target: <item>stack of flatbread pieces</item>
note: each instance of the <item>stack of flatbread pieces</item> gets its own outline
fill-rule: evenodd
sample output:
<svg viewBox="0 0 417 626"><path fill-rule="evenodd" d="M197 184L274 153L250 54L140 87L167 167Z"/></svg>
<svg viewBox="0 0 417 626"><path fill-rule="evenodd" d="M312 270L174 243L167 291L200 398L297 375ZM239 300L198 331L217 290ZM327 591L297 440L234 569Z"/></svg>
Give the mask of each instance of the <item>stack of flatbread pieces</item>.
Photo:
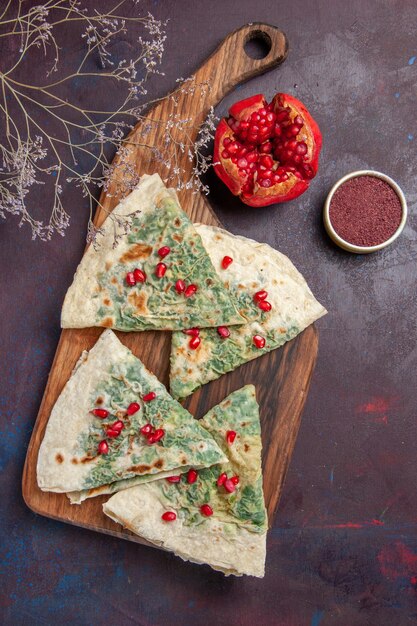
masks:
<svg viewBox="0 0 417 626"><path fill-rule="evenodd" d="M197 476L183 475L173 482L167 478L119 492L104 504L103 510L107 515L150 542L173 552L182 558L197 563L206 563L225 574L263 576L266 551L267 518L262 487L260 426L258 406L255 397L255 389L251 384L230 395L200 420L200 425L210 433L224 453L227 461L196 472ZM171 521L165 521L166 514L171 517Z"/></svg>
<svg viewBox="0 0 417 626"><path fill-rule="evenodd" d="M262 486L260 422L254 387L250 385L234 392L198 422L178 402L206 383L285 343L326 312L288 258L267 246L214 227L192 224L181 208L175 192L166 188L158 175L144 176L136 189L118 205L104 223L98 248L90 246L83 258L65 298L62 313L62 327L107 327L89 353L83 353L52 411L39 452L37 478L41 490L67 494L73 504L102 494L113 494L103 507L106 514L148 541L195 563L206 563L227 574L263 576L267 522ZM173 330L169 392L117 338L109 328L125 331ZM127 217L132 225L128 233L123 233Z"/></svg>

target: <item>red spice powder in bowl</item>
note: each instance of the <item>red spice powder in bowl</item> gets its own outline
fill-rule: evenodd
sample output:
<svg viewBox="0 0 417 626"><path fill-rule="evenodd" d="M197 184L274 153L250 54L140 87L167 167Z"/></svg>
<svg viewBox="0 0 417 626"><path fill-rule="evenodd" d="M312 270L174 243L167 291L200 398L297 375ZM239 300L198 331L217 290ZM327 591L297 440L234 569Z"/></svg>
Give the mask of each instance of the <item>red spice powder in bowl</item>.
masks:
<svg viewBox="0 0 417 626"><path fill-rule="evenodd" d="M335 243L346 250L357 253L370 253L387 246L397 238L403 229L407 216L407 206L403 192L394 180L382 173L369 170L364 170L350 173L338 181L331 190L326 200L323 217L326 230Z"/></svg>

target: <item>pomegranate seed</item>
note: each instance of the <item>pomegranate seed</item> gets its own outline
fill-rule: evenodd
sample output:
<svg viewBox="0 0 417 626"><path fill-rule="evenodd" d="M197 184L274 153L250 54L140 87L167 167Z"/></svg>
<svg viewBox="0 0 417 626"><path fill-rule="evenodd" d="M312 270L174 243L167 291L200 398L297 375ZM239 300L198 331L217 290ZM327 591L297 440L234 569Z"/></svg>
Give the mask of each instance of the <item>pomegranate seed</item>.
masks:
<svg viewBox="0 0 417 626"><path fill-rule="evenodd" d="M136 412L140 410L140 405L136 402L132 402L128 407L126 411L126 412L128 415L132 415L136 413Z"/></svg>
<svg viewBox="0 0 417 626"><path fill-rule="evenodd" d="M176 475L168 477L167 476L166 480L171 483L179 483L181 479L181 476L179 475Z"/></svg>
<svg viewBox="0 0 417 626"><path fill-rule="evenodd" d="M265 170L260 172L260 175L263 177L261 178L271 179L272 175L272 170L268 169L270 170Z"/></svg>
<svg viewBox="0 0 417 626"><path fill-rule="evenodd" d="M161 278L165 275L167 268L167 266L163 263L158 263L155 270L155 276L156 274L157 278Z"/></svg>
<svg viewBox="0 0 417 626"><path fill-rule="evenodd" d="M100 442L98 446L98 453L101 454L107 454L109 450L109 447L107 441L104 440Z"/></svg>
<svg viewBox="0 0 417 626"><path fill-rule="evenodd" d="M141 283L145 282L147 277L145 272L138 268L136 268L133 273L134 275L135 280L136 284L137 282Z"/></svg>
<svg viewBox="0 0 417 626"><path fill-rule="evenodd" d="M224 339L229 337L230 335L230 330L225 326L219 326L217 329L217 331L220 337Z"/></svg>
<svg viewBox="0 0 417 626"><path fill-rule="evenodd" d="M236 476L231 477L231 479L230 479L234 485L240 484L239 483L239 476L235 475Z"/></svg>
<svg viewBox="0 0 417 626"><path fill-rule="evenodd" d="M197 286L193 284L190 284L185 290L184 294L186 298L188 298L194 295L197 291Z"/></svg>
<svg viewBox="0 0 417 626"><path fill-rule="evenodd" d="M260 186L265 187L263 188L268 188L272 185L271 180L270 180L266 178L260 181Z"/></svg>
<svg viewBox="0 0 417 626"><path fill-rule="evenodd" d="M164 258L170 253L171 249L169 246L162 246L158 251L158 255L160 258Z"/></svg>
<svg viewBox="0 0 417 626"><path fill-rule="evenodd" d="M190 336L195 337L199 336L200 329L196 327L188 329L186 329L182 330L183 333Z"/></svg>
<svg viewBox="0 0 417 626"><path fill-rule="evenodd" d="M268 167L270 168L273 166L274 162L273 158L267 154L262 154L259 159L259 161L264 167Z"/></svg>
<svg viewBox="0 0 417 626"><path fill-rule="evenodd" d="M152 436L154 440L153 442L156 442L160 440L164 437L165 433L165 430L163 429L156 429L154 433L150 436ZM149 441L149 438L148 439Z"/></svg>
<svg viewBox="0 0 417 626"><path fill-rule="evenodd" d="M264 154L268 154L272 152L273 148L273 144L269 141L267 141L260 146L259 151Z"/></svg>
<svg viewBox="0 0 417 626"><path fill-rule="evenodd" d="M177 516L175 512L168 511L164 513L161 516L162 519L167 522L175 521Z"/></svg>
<svg viewBox="0 0 417 626"><path fill-rule="evenodd" d="M253 342L256 347L260 349L264 348L265 344L265 338L259 335L255 335L254 337L253 335Z"/></svg>
<svg viewBox="0 0 417 626"><path fill-rule="evenodd" d="M238 142L233 142L228 145L228 150L230 154L235 155L239 148L239 145L236 143Z"/></svg>
<svg viewBox="0 0 417 626"><path fill-rule="evenodd" d="M109 413L107 410L103 409L95 408L97 409L94 409L90 412L95 416L101 418L99 419L104 419L108 417Z"/></svg>
<svg viewBox="0 0 417 626"><path fill-rule="evenodd" d="M185 282L182 280L180 279L176 281L175 286L176 291L180 294L184 292L186 287Z"/></svg>
<svg viewBox="0 0 417 626"><path fill-rule="evenodd" d="M144 402L148 402L154 400L156 397L156 393L152 391L143 396L143 400Z"/></svg>
<svg viewBox="0 0 417 626"><path fill-rule="evenodd" d="M188 484L192 484L196 482L198 475L197 471L193 469L190 469L187 474L187 482Z"/></svg>
<svg viewBox="0 0 417 626"><path fill-rule="evenodd" d="M226 137L223 142L223 144L226 148L231 142L231 139L228 137Z"/></svg>
<svg viewBox="0 0 417 626"><path fill-rule="evenodd" d="M150 445L154 444L156 442L155 435L153 434L151 434L147 436L147 443Z"/></svg>
<svg viewBox="0 0 417 626"><path fill-rule="evenodd" d="M235 491L235 486L231 479L226 479L223 486L228 493L231 493Z"/></svg>
<svg viewBox="0 0 417 626"><path fill-rule="evenodd" d="M241 159L240 157L237 163L238 167L242 169L246 168L248 164L248 162L245 157L244 159L243 156Z"/></svg>
<svg viewBox="0 0 417 626"><path fill-rule="evenodd" d="M304 120L301 116L297 115L294 119L294 123L298 125L299 126L303 126L304 124Z"/></svg>
<svg viewBox="0 0 417 626"><path fill-rule="evenodd" d="M266 299L268 295L267 291L265 290L260 290L254 294L253 299L256 303L260 303L259 302Z"/></svg>
<svg viewBox="0 0 417 626"><path fill-rule="evenodd" d="M200 508L201 514L208 517L212 515L213 515L213 509L207 504L203 504Z"/></svg>
<svg viewBox="0 0 417 626"><path fill-rule="evenodd" d="M260 302L259 301L258 307L262 310L267 312L271 310L272 308L272 306L268 301L264 300Z"/></svg>
<svg viewBox="0 0 417 626"><path fill-rule="evenodd" d="M106 434L107 436L113 438L117 437L120 435L120 431L109 427L108 429L107 427Z"/></svg>
<svg viewBox="0 0 417 626"><path fill-rule="evenodd" d="M224 256L221 264L223 269L227 269L233 262L233 261L232 257L228 256Z"/></svg>
<svg viewBox="0 0 417 626"><path fill-rule="evenodd" d="M234 441L236 437L236 432L232 430L230 430L226 432L226 440L228 444L232 444Z"/></svg>
<svg viewBox="0 0 417 626"><path fill-rule="evenodd" d="M146 424L140 428L140 432L144 435L148 435L152 432L153 428L153 426L149 423Z"/></svg>
<svg viewBox="0 0 417 626"><path fill-rule="evenodd" d="M199 336L195 336L191 338L188 344L190 349L194 350L198 348L200 346L201 342L201 340Z"/></svg>
<svg viewBox="0 0 417 626"><path fill-rule="evenodd" d="M128 272L126 275L125 279L127 284L130 286L134 286L136 284L136 280L134 274L134 272Z"/></svg>
<svg viewBox="0 0 417 626"><path fill-rule="evenodd" d="M217 480L217 484L219 487L223 485L227 478L227 474L225 473L221 473L223 474L220 474Z"/></svg>
<svg viewBox="0 0 417 626"><path fill-rule="evenodd" d="M112 424L111 427L111 428L120 432L122 431L124 427L124 423L120 420L118 420Z"/></svg>
<svg viewBox="0 0 417 626"><path fill-rule="evenodd" d="M223 150L221 154L222 157L225 158L225 159L230 157L230 155L228 151L227 150Z"/></svg>

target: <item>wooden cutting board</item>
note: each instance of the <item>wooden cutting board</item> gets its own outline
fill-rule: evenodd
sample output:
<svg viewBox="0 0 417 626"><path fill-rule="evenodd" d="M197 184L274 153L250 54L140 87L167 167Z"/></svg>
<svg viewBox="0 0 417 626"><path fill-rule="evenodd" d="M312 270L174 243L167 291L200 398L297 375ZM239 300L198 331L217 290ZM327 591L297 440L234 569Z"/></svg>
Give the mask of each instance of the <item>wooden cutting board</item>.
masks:
<svg viewBox="0 0 417 626"><path fill-rule="evenodd" d="M167 120L174 115L179 119L192 118L194 123L189 135L194 140L211 107L216 105L236 85L285 61L288 48L285 35L273 26L255 23L245 26L230 34L193 76L195 86L209 84L209 88L190 88L190 81L162 100L147 115L147 119L138 123L126 139L126 151L123 164L114 170L107 192L102 194L95 220L95 225L100 225L122 195L126 175L158 172L163 178L167 178L167 169L149 148L141 146L146 134L146 143L164 152L167 148L164 132ZM185 402L185 407L198 418L202 416L228 394L248 383L255 383L260 406L263 446L264 489L270 524L272 523L295 442L317 354L318 340L316 328L311 326L285 346L242 366L236 370L203 387ZM102 513L102 504L109 496L93 498L79 505L71 505L64 494L42 492L37 486L36 469L38 452L52 408L68 379L82 351L92 348L103 329L67 329L62 332L28 450L24 469L22 485L25 502L36 513L59 520L142 543L147 543L113 522ZM170 333L150 331L139 333L116 333L119 338L164 384L168 385L170 343ZM179 194L181 204L192 220L214 225L220 224L203 194L182 190ZM252 59L246 54L244 46L250 39L261 39L270 52L262 59ZM184 181L189 179L193 165L185 153L179 156L178 167L184 171ZM172 131L174 140L182 141L181 131L174 127ZM126 161L132 164L132 169L126 167Z"/></svg>

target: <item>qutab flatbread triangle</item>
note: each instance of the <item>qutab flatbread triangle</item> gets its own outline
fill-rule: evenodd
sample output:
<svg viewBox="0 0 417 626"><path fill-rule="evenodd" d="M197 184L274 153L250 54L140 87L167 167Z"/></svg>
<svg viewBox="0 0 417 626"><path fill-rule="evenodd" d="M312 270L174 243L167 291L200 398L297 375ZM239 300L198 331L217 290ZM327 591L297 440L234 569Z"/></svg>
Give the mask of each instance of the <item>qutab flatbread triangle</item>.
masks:
<svg viewBox="0 0 417 626"><path fill-rule="evenodd" d="M222 337L216 328L201 329L199 334L200 344L197 349L190 348L188 336L178 332L173 333L171 354L170 389L173 396L178 399L185 398L202 385L213 380L245 363L279 347L296 336L309 325L326 313L325 309L314 297L305 280L287 257L267 245L236 235L215 227L198 224L196 228L211 259L226 287L230 289L237 301L240 314L245 318L246 324L238 326L229 326L226 330L227 337ZM221 264L226 255L234 260L225 270ZM256 302L256 294L262 297Z"/></svg>
<svg viewBox="0 0 417 626"><path fill-rule="evenodd" d="M176 194L167 189L158 174L144 175L136 189L123 199L102 225L103 236L99 236L97 250L91 245L84 255L65 298L61 318L62 328L76 328L102 326L125 331L153 329L170 330L195 326L204 327L244 322L237 310L236 304L218 276L195 228L180 206ZM128 218L132 223L127 235L123 230ZM115 246L115 235L119 240Z"/></svg>
<svg viewBox="0 0 417 626"><path fill-rule="evenodd" d="M103 506L104 512L111 518L152 543L174 553L184 559L201 564L205 563L226 574L264 576L266 549L267 520L262 485L260 421L254 386L248 385L230 395L199 422L213 437L228 458L229 462L198 471L197 478L190 484L184 474L178 483L172 483L165 479L137 486L115 494ZM176 515L172 521L164 521L165 514Z"/></svg>
<svg viewBox="0 0 417 626"><path fill-rule="evenodd" d="M202 468L227 459L214 440L192 415L171 397L163 386L110 330L105 330L89 353L84 353L53 408L39 452L37 467L38 486L44 491L65 492L89 490L137 476L152 479L161 472L183 472L190 466Z"/></svg>

